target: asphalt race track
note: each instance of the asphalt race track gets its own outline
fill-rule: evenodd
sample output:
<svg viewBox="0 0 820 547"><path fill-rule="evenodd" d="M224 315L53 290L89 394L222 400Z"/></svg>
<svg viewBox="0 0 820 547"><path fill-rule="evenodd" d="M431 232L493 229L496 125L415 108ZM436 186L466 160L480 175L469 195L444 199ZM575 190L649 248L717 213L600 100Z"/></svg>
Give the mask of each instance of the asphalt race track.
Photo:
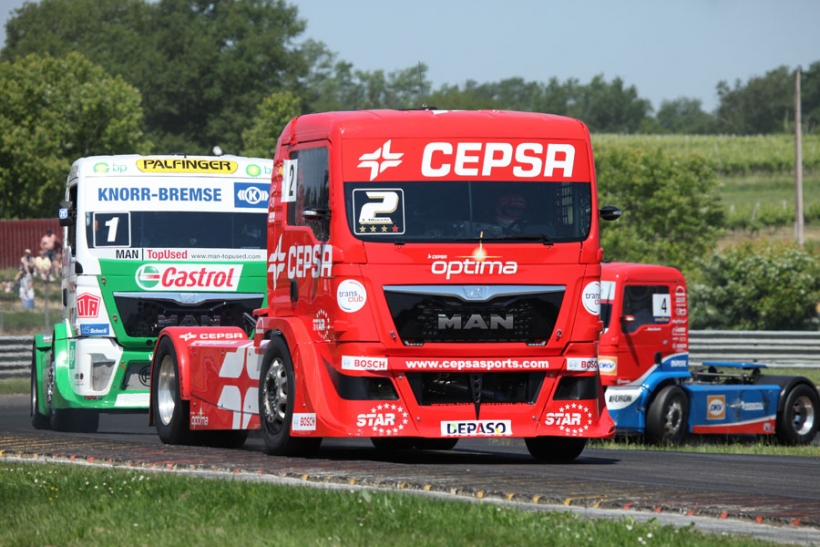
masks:
<svg viewBox="0 0 820 547"><path fill-rule="evenodd" d="M30 423L28 395L0 396L0 456L4 459L76 462L190 472L219 473L251 479L294 481L307 484L388 488L502 503L514 503L526 508L574 510L590 516L617 518L626 514L638 519L656 518L663 523L686 525L694 521L703 530L750 534L764 539L820 545L820 457L763 456L587 449L574 463L559 465L541 464L532 459L521 441L464 439L451 451L376 452L368 439L326 439L316 458L289 458L264 455L261 441L251 436L243 449L233 450L162 445L145 415L103 415L97 434L76 434L34 430Z"/></svg>

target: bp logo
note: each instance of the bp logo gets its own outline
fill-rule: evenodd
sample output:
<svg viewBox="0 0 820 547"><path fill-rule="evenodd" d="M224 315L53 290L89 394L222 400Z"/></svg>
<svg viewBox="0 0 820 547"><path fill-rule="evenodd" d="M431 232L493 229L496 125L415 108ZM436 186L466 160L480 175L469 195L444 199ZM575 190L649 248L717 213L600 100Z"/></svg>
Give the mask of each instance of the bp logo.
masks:
<svg viewBox="0 0 820 547"><path fill-rule="evenodd" d="M143 265L136 271L136 282L142 289L146 290L154 288L160 283L161 276L158 268L152 265Z"/></svg>
<svg viewBox="0 0 820 547"><path fill-rule="evenodd" d="M96 163L93 167L93 171L97 173L106 173L109 171L109 167L107 163L99 162L101 163Z"/></svg>
<svg viewBox="0 0 820 547"><path fill-rule="evenodd" d="M246 172L249 176L253 177L257 177L261 175L262 171L260 167L255 164L251 164L246 167Z"/></svg>

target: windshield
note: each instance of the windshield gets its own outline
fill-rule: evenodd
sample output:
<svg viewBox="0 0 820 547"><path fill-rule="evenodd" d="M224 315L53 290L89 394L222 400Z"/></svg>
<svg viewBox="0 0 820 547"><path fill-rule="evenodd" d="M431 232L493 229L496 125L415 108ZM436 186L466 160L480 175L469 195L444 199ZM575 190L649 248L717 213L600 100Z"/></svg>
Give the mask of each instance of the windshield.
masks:
<svg viewBox="0 0 820 547"><path fill-rule="evenodd" d="M239 249L266 249L266 216L265 211L250 213L200 211L133 211L129 212L108 213L90 212L86 214L86 231L89 248L105 248L120 247L143 248Z"/></svg>
<svg viewBox="0 0 820 547"><path fill-rule="evenodd" d="M502 238L530 240L535 238L554 243L583 241L589 235L591 220L591 192L589 183L475 182L437 182L344 183L348 226L359 239L374 241L415 242L441 242L483 238L488 239Z"/></svg>

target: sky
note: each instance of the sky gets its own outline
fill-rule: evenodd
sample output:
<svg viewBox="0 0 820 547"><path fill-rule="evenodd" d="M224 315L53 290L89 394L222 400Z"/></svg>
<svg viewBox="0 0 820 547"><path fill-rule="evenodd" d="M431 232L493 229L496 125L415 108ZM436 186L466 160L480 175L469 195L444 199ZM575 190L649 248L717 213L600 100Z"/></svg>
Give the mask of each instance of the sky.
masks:
<svg viewBox="0 0 820 547"><path fill-rule="evenodd" d="M435 90L445 84L462 86L467 80L488 83L515 77L546 84L553 76L562 82L572 78L585 85L600 74L608 83L619 76L627 86L635 86L639 97L650 100L656 112L662 101L681 98L700 99L704 110L711 111L719 105L715 86L722 80L733 86L786 64L791 69L820 61L820 0L409 0L287 0L307 22L306 32L296 40L311 38L322 42L342 60L349 61L356 70L393 72L417 66L420 61L428 66L427 77ZM12 9L22 6L25 0L0 0L0 43L5 43L5 23Z"/></svg>

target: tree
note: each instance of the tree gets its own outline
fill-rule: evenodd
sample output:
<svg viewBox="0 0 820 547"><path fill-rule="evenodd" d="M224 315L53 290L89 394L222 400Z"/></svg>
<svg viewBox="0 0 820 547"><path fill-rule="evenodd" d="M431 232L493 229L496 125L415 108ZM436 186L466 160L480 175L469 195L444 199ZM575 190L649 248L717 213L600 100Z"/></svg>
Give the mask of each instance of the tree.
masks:
<svg viewBox="0 0 820 547"><path fill-rule="evenodd" d="M272 158L276 149L277 139L287 123L294 117L300 115L300 104L298 98L287 92L273 94L263 100L258 109L258 114L252 127L243 132L244 149L242 155L253 157Z"/></svg>
<svg viewBox="0 0 820 547"><path fill-rule="evenodd" d="M712 134L716 132L716 126L715 117L702 110L702 101L698 99L691 99L683 97L672 101L662 101L656 117L661 128L667 133L686 134Z"/></svg>
<svg viewBox="0 0 820 547"><path fill-rule="evenodd" d="M718 129L721 133L750 135L793 131L794 109L794 73L786 66L782 66L768 72L762 77L753 77L744 85L738 79L732 89L725 81L719 82L717 86L719 105L716 112Z"/></svg>
<svg viewBox="0 0 820 547"><path fill-rule="evenodd" d="M0 219L53 217L64 194L64 183L73 160L85 156L101 154L136 153L147 149L140 126L142 118L139 92L118 77L112 77L76 52L59 59L34 55L27 56L14 63L0 62Z"/></svg>
<svg viewBox="0 0 820 547"><path fill-rule="evenodd" d="M717 176L704 158L694 155L685 156L664 151L658 147L603 145L596 148L596 166L599 189L599 205L618 205L624 212L622 218L615 222L602 224L602 245L608 260L658 263L677 267L690 272L695 259L711 251L715 245L724 214L719 202Z"/></svg>
<svg viewBox="0 0 820 547"><path fill-rule="evenodd" d="M815 330L815 307L820 300L820 254L802 248L795 243L764 243L746 243L718 252L698 261L701 269L699 281L689 284L692 329L781 330Z"/></svg>
<svg viewBox="0 0 820 547"><path fill-rule="evenodd" d="M805 133L816 133L820 132L820 61L811 64L808 69L802 72L801 85L801 117L803 124Z"/></svg>
<svg viewBox="0 0 820 547"><path fill-rule="evenodd" d="M146 129L160 152L208 153L215 145L232 154L240 149L242 131L247 128L263 98L285 88L300 97L304 92L301 81L309 73L305 55L291 42L304 30L305 22L297 18L297 9L279 0L161 0L155 3L136 0L44 0L40 4L26 3L7 24L9 34L2 55L10 61L31 52L63 55L69 51L79 51L112 74L119 75L143 92Z"/></svg>
<svg viewBox="0 0 820 547"><path fill-rule="evenodd" d="M615 78L610 85L605 81L603 75L596 75L588 85L579 87L573 103L569 109L568 114L585 122L592 132L611 133L637 133L643 120L651 114L652 110L651 103L645 99L640 99L634 86L625 87L622 78Z"/></svg>

